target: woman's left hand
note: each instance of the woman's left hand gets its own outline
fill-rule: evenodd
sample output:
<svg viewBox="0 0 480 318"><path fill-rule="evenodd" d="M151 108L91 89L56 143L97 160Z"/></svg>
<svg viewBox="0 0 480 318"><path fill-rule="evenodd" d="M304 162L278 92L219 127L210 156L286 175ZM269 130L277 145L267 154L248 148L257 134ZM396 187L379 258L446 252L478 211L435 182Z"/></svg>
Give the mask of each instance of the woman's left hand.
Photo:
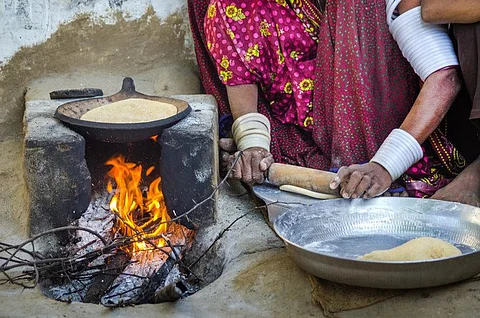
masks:
<svg viewBox="0 0 480 318"><path fill-rule="evenodd" d="M380 195L388 189L393 181L388 171L379 164L374 162L370 162L365 164L357 164L346 167L346 166L341 167L329 186L333 189L341 188L340 193L343 198L371 198Z"/></svg>

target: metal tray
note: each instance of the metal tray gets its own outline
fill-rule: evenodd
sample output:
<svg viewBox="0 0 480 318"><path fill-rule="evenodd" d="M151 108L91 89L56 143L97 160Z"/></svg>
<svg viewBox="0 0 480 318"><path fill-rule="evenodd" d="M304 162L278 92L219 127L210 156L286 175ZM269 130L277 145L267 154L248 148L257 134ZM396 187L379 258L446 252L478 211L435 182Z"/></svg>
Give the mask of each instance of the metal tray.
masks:
<svg viewBox="0 0 480 318"><path fill-rule="evenodd" d="M298 194L290 192L282 191L278 187L271 184L267 181L262 184L254 185L253 187L253 191L256 196L264 201L267 206L268 218L270 223L273 223L276 217L291 208L298 207L304 207L310 204L321 202L321 200Z"/></svg>
<svg viewBox="0 0 480 318"><path fill-rule="evenodd" d="M471 277L480 272L480 208L462 204L428 199L386 197L367 200L359 199L352 200L338 199L321 201L305 206L298 205L284 212L274 220L274 229L285 242L289 253L297 264L311 274L331 281L358 286L395 289L429 287L456 282ZM414 238L423 236L435 237L450 242L459 248L464 253L460 256L424 261L386 262L357 260L357 257L374 250L392 248Z"/></svg>
<svg viewBox="0 0 480 318"><path fill-rule="evenodd" d="M58 107L55 113L55 117L63 122L73 130L86 137L105 142L116 143L132 142L146 140L155 135L161 134L163 130L175 124L186 116L191 112L191 108L187 102L181 100L165 97L145 95L135 91L135 86L132 78L127 77L123 79L122 89L117 93L110 96L99 98L94 98L69 102ZM150 100L172 104L177 108L177 114L164 119L141 123L106 123L81 120L80 117L90 110L115 102L131 98L136 98Z"/></svg>

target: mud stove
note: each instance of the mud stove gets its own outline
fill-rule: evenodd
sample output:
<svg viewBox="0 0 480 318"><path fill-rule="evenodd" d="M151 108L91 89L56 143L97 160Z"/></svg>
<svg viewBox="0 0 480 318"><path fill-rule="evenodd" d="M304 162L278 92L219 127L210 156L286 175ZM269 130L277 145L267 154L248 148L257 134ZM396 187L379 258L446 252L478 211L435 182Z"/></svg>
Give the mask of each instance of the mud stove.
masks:
<svg viewBox="0 0 480 318"><path fill-rule="evenodd" d="M42 289L46 295L65 301L81 301L113 306L174 300L195 291L196 287L193 279L181 259L192 243L197 228L209 226L215 221L216 200L207 200L202 204L198 203L211 195L218 182L217 117L215 99L206 95L174 96L188 103L193 110L188 116L158 135L141 141L118 143L103 142L80 135L54 118L55 109L67 101L49 100L27 102L24 119L25 145L25 176L29 194L30 230L32 238L39 235L35 247L45 261L36 267Z"/></svg>

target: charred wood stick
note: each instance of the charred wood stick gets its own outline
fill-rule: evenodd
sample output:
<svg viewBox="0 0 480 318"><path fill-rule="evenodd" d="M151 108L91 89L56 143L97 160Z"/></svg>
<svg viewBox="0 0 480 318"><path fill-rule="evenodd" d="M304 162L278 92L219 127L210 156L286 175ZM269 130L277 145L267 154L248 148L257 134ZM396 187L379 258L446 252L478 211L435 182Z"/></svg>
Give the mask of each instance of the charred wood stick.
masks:
<svg viewBox="0 0 480 318"><path fill-rule="evenodd" d="M177 281L179 282L175 282L168 285L156 292L153 299L155 304L156 303L169 302L173 302L181 298L187 294L188 293L188 289L185 284L181 281Z"/></svg>
<svg viewBox="0 0 480 318"><path fill-rule="evenodd" d="M106 263L106 268L101 274L97 275L92 283L89 288L83 300L84 302L89 303L99 303L101 298L105 293L116 278L118 276L122 273L130 261L130 257L123 251L119 250L118 254L107 258Z"/></svg>
<svg viewBox="0 0 480 318"><path fill-rule="evenodd" d="M152 302L155 294L155 290L156 290L161 286L163 287L166 279L175 264L175 260L173 257L169 257L163 264L158 271L149 278L141 287L142 292L140 297L134 301L138 304Z"/></svg>

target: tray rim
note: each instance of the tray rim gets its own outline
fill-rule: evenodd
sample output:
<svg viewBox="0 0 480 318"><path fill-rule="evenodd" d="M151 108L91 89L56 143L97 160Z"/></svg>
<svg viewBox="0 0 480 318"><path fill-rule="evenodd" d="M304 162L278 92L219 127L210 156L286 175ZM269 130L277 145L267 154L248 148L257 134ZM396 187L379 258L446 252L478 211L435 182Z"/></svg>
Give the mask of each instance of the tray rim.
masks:
<svg viewBox="0 0 480 318"><path fill-rule="evenodd" d="M402 265L426 263L436 263L452 259L464 258L466 255L480 254L480 249L454 256L435 259L407 261L389 261L367 260L362 260L336 256L317 252L306 248L286 238L283 234L279 232L277 224L288 214L298 212L299 206L293 207L286 210L276 217L273 223L273 228L276 234L285 242L301 250L334 260L352 261L355 264L364 263L368 264L395 265ZM389 197L388 199L401 200L429 200L444 203L450 201L444 201L432 199L422 199L407 197ZM453 204L465 206L477 210L480 214L480 208L456 202L449 202ZM324 200L319 202L306 205L304 208L307 208L316 205L326 204ZM371 200L387 199L387 197L371 198ZM327 201L336 201L347 200L342 198L337 199L332 199ZM351 201L366 200L362 199L353 199ZM480 227L480 224L473 223L475 224Z"/></svg>

